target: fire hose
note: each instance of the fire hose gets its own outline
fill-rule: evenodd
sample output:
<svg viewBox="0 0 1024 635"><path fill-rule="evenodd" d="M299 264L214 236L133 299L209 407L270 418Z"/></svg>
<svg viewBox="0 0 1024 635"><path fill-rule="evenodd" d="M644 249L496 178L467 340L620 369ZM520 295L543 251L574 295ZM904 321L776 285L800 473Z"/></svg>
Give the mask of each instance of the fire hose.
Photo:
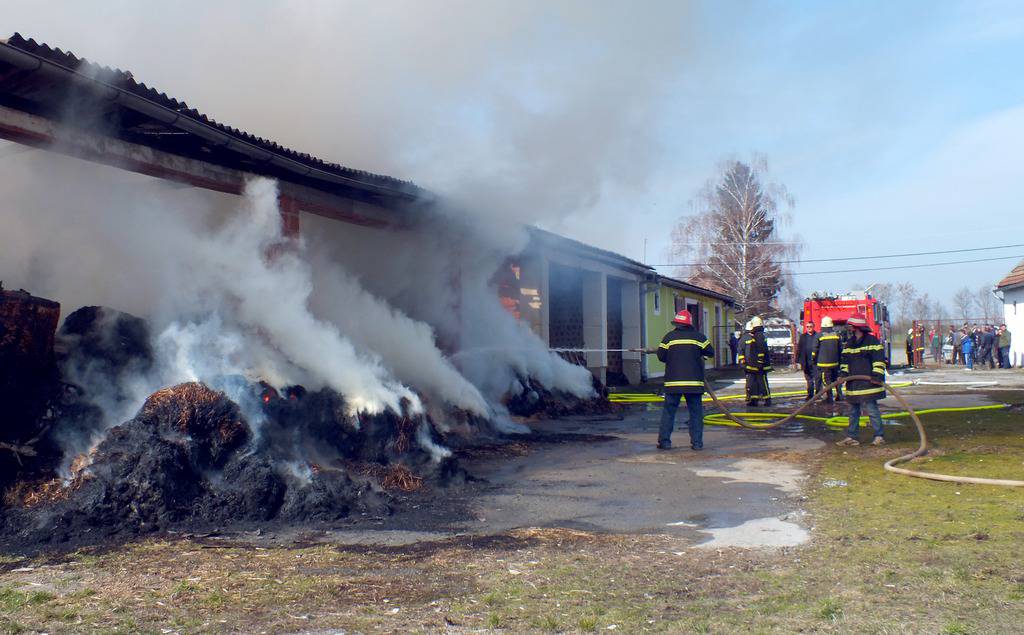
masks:
<svg viewBox="0 0 1024 635"><path fill-rule="evenodd" d="M889 460L883 465L886 471L912 477L947 482L981 484L1012 487L1024 487L1024 480L998 479L949 475L913 470L897 466L911 461L928 453L928 443L926 431L916 411L893 385L883 382L878 382L890 391L914 422L919 436L919 446L915 451ZM869 376L860 375L843 377L823 387L809 400L800 405L796 410L776 421L756 423L748 421L731 412L723 402L727 398L719 398L711 387L705 387L713 403L721 410L723 417L741 427L756 430L766 430L780 427L800 418L811 418L801 414L808 408L832 390L847 382L855 380L877 381ZM928 412L973 410L977 408L940 408ZM752 413L760 418L780 416L773 413Z"/></svg>

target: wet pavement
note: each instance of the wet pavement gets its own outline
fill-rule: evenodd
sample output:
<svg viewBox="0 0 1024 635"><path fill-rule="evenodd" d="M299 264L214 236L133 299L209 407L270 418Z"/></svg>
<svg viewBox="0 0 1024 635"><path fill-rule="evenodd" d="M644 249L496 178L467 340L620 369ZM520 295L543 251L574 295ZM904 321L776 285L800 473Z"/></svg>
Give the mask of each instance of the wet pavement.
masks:
<svg viewBox="0 0 1024 635"><path fill-rule="evenodd" d="M785 430L753 431L714 425L705 426L703 452L690 451L685 427L672 435L676 449L661 452L655 448L661 404L627 407L622 418L579 418L529 423L535 435L522 451L489 453L464 459L461 464L476 480L451 490L439 500L425 500L419 505L405 505L394 517L376 520L377 528L369 530L363 525L330 532L326 539L338 543L403 544L461 536L487 536L527 527L561 527L597 532L661 534L677 537L692 546L766 548L793 546L811 537L801 506L808 476L802 464L805 455L821 449L841 432L793 426ZM999 400L963 386L921 386L904 390L913 407L926 408L991 404ZM913 372L890 376L890 381L982 381L962 372ZM803 378L798 372L774 376L777 391L799 389ZM1004 377L983 379L1008 387L1024 387L1024 373L1006 371ZM773 410L788 413L800 403L799 398L782 399ZM832 409L822 406L809 414L825 415L843 413L846 405ZM889 411L902 409L891 397L881 404ZM724 382L719 390L729 395L737 391ZM731 401L729 405L743 411L742 401ZM678 420L685 420L685 408L679 412Z"/></svg>

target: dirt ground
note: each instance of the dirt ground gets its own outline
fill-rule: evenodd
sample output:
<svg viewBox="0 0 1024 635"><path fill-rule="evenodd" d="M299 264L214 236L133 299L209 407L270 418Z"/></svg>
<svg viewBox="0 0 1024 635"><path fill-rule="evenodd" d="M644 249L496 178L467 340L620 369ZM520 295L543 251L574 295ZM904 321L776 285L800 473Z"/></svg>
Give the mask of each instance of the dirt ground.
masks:
<svg viewBox="0 0 1024 635"><path fill-rule="evenodd" d="M703 453L689 450L684 430L673 435L678 450L655 451L658 405L630 405L619 418L533 422L534 435L464 455L463 464L476 479L442 494L408 494L392 517L357 519L322 529L269 527L242 534L164 535L136 543L64 553L0 554L0 632L292 632L296 633L413 632L752 632L1001 633L1019 631L1024 615L1024 491L909 479L882 471L882 462L917 445L913 428L897 419L887 430L888 447L840 449L831 444L842 432L810 426L763 433L708 425ZM1009 403L1010 409L924 415L935 450L915 466L921 470L1024 479L1024 371L977 372L966 381L998 381L984 386L947 385L971 374L915 372L892 378L933 383L904 389L915 408ZM776 390L799 389L800 375L774 376Z"/></svg>

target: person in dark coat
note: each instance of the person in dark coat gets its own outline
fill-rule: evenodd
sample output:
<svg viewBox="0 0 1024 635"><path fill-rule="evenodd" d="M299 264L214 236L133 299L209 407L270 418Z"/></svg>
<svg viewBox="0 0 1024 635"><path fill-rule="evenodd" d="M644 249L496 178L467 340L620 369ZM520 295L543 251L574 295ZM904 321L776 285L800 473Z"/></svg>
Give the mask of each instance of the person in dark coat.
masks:
<svg viewBox="0 0 1024 635"><path fill-rule="evenodd" d="M763 399L766 406L771 406L771 394L767 374L773 370L770 357L770 352L765 339L763 323L760 317L754 316L748 323L748 328L744 338L742 358L740 362L744 369L746 380L746 394L748 406L757 406L759 400Z"/></svg>
<svg viewBox="0 0 1024 635"><path fill-rule="evenodd" d="M979 364L988 363L990 369L995 369L995 363L993 354L996 344L995 336L992 327L989 325L984 327L981 337L981 341L979 359Z"/></svg>
<svg viewBox="0 0 1024 635"><path fill-rule="evenodd" d="M835 332L832 319L826 316L822 318L822 329L816 341L813 358L816 369L817 390L821 390L825 386L836 381L838 377L841 354L843 344L840 335ZM838 401L843 399L842 386L840 385L835 388L835 399ZM826 398L827 402L833 402L833 391L829 390Z"/></svg>
<svg viewBox="0 0 1024 635"><path fill-rule="evenodd" d="M730 365L735 365L736 363L738 346L739 344L739 338L735 332L730 332L729 338L730 360Z"/></svg>
<svg viewBox="0 0 1024 635"><path fill-rule="evenodd" d="M704 359L714 357L714 349L709 339L693 327L692 317L688 310L680 310L672 321L677 327L664 336L656 352L658 359L665 364L664 387L664 404L657 447L664 450L671 449L671 436L675 422L675 416L681 401L684 397L689 414L688 428L692 450L703 449L703 411L702 396L705 390Z"/></svg>
<svg viewBox="0 0 1024 635"><path fill-rule="evenodd" d="M806 399L808 400L812 399L815 393L815 367L813 359L813 353L817 338L814 328L813 322L807 321L804 326L804 331L800 336L797 343L796 358L796 363L799 364L804 375L807 388Z"/></svg>
<svg viewBox="0 0 1024 635"><path fill-rule="evenodd" d="M843 446L859 446L859 423L862 407L866 410L873 428L873 438L872 445L884 445L883 422L877 402L887 396L884 384L886 369L884 346L870 331L865 315L857 312L846 321L851 336L842 352L840 367L840 377L861 376L869 376L870 380L852 380L847 383L846 398L851 406L846 437L836 444Z"/></svg>

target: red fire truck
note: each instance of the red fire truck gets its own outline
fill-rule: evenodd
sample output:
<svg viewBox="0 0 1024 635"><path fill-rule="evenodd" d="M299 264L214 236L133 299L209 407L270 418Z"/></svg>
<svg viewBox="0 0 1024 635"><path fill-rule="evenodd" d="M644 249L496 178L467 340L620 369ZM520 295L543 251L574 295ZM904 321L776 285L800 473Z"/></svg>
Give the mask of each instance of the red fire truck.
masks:
<svg viewBox="0 0 1024 635"><path fill-rule="evenodd" d="M855 313L863 313L866 317L872 333L884 344L887 360L891 360L891 339L889 313L886 305L866 291L861 293L831 294L815 293L805 300L800 315L801 326L808 321L813 322L816 330L820 331L822 318L827 316L831 318L836 327L844 325L849 317Z"/></svg>

